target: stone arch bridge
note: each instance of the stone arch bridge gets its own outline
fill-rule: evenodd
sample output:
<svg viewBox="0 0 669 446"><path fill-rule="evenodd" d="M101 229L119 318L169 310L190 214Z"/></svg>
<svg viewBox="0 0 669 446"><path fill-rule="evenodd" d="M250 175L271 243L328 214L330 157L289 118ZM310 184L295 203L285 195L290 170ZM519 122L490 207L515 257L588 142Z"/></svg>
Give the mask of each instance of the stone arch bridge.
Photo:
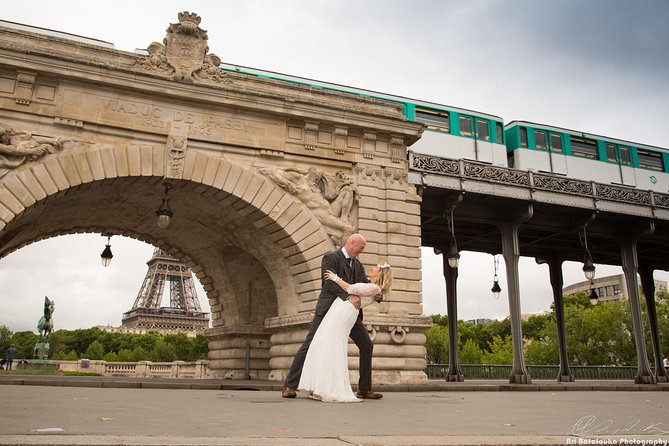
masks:
<svg viewBox="0 0 669 446"><path fill-rule="evenodd" d="M375 340L374 380L387 383L412 383L426 381L423 332L432 322L422 314L420 272L420 198L408 181L407 147L420 137L422 127L403 118L401 109L386 102L235 73L222 73L216 69L221 60L207 48L207 32L199 27L200 17L184 12L167 30L163 43L149 43L147 54L123 52L101 44L64 35L45 35L24 29L0 28L0 258L35 241L59 235L86 232L127 236L155 245L189 265L204 287L212 310L212 328L206 333L210 341L210 367L219 378L283 378L307 330L321 286L320 258L357 229L369 240L361 260L368 266L387 261L394 266L395 290L385 303L366 313L365 323ZM154 213L166 190L174 213L169 229L158 229ZM357 348L351 347L351 370L355 376Z"/></svg>

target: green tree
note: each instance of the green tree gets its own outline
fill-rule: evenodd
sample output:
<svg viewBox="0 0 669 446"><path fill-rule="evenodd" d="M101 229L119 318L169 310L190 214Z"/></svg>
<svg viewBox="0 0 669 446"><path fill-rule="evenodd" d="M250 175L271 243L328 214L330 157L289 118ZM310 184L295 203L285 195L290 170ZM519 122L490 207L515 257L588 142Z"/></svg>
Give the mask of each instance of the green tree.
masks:
<svg viewBox="0 0 669 446"><path fill-rule="evenodd" d="M118 355L114 352L109 352L104 355L103 360L104 360L108 362L118 362Z"/></svg>
<svg viewBox="0 0 669 446"><path fill-rule="evenodd" d="M96 340L90 343L83 356L88 359L97 360L102 360L105 354L104 348L99 341Z"/></svg>
<svg viewBox="0 0 669 446"><path fill-rule="evenodd" d="M138 345L133 349L132 354L133 358L132 361L147 361L151 360L151 358L148 352L140 345Z"/></svg>
<svg viewBox="0 0 669 446"><path fill-rule="evenodd" d="M544 328L551 323L554 319L554 314L543 314L541 315L534 315L530 316L527 320L522 322L522 329L523 337L526 339L540 340L544 338L545 332Z"/></svg>
<svg viewBox="0 0 669 446"><path fill-rule="evenodd" d="M503 339L499 336L495 335L489 347L489 351L484 352L481 359L484 364L498 364L502 365L509 364L513 364L513 356L511 338L509 335Z"/></svg>
<svg viewBox="0 0 669 446"><path fill-rule="evenodd" d="M433 315L431 316L433 324L439 325L443 327L448 327L448 319L447 315Z"/></svg>
<svg viewBox="0 0 669 446"><path fill-rule="evenodd" d="M12 340L17 350L15 357L15 359L20 359L24 358L28 359L34 357L34 349L36 344L38 340L38 335L30 331L24 331L18 332L13 334Z"/></svg>
<svg viewBox="0 0 669 446"><path fill-rule="evenodd" d="M193 341L193 356L195 360L206 360L208 357L209 345L209 341L206 336L202 335L203 334L198 334Z"/></svg>
<svg viewBox="0 0 669 446"><path fill-rule="evenodd" d="M66 353L65 353L61 351L56 353L52 355L52 359L56 360L60 360L75 361L79 359L76 353L72 350Z"/></svg>
<svg viewBox="0 0 669 446"><path fill-rule="evenodd" d="M0 354L4 354L11 345L12 343L13 332L6 326L2 325L0 328Z"/></svg>
<svg viewBox="0 0 669 446"><path fill-rule="evenodd" d="M461 349L459 355L460 362L463 364L482 364L482 358L484 353L473 339L468 339L464 344Z"/></svg>
<svg viewBox="0 0 669 446"><path fill-rule="evenodd" d="M131 362L135 361L133 352L129 349L123 348L118 352L117 357L117 361L120 362Z"/></svg>
<svg viewBox="0 0 669 446"><path fill-rule="evenodd" d="M526 363L533 365L559 364L559 354L556 340L549 338L550 339L540 340L532 339L525 343L524 352Z"/></svg>
<svg viewBox="0 0 669 446"><path fill-rule="evenodd" d="M446 327L435 324L425 332L426 338L427 361L431 364L440 364L447 363L449 359L448 330Z"/></svg>
<svg viewBox="0 0 669 446"><path fill-rule="evenodd" d="M184 333L173 334L165 335L163 339L165 343L169 344L174 348L176 359L184 361L191 361L195 360L193 353L193 343L191 339L187 337Z"/></svg>
<svg viewBox="0 0 669 446"><path fill-rule="evenodd" d="M175 347L161 339L156 345L154 349L151 353L151 360L157 362L170 362L176 360L177 356Z"/></svg>

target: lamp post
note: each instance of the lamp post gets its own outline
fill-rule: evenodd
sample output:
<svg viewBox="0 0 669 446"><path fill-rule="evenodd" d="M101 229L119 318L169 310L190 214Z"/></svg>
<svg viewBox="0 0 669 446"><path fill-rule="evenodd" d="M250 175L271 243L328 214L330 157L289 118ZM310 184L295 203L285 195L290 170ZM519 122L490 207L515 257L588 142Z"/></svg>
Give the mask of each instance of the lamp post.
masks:
<svg viewBox="0 0 669 446"><path fill-rule="evenodd" d="M446 255L447 257L449 266L454 269L458 268L460 255L457 246L457 244L454 233L454 227L453 210L451 209L450 213L449 226L451 234L451 245Z"/></svg>
<svg viewBox="0 0 669 446"><path fill-rule="evenodd" d="M599 296L598 295L594 288L594 284L591 280L591 284L589 297L591 305L597 305Z"/></svg>
<svg viewBox="0 0 669 446"><path fill-rule="evenodd" d="M103 251L100 256L101 258L101 262L104 267L108 267L111 263L113 256L110 245L110 235L108 235L108 240L106 245Z"/></svg>
<svg viewBox="0 0 669 446"><path fill-rule="evenodd" d="M583 265L582 269L587 280L593 281L595 275L595 267L590 253L588 248L587 237L587 231L584 225L584 244L585 252Z"/></svg>
<svg viewBox="0 0 669 446"><path fill-rule="evenodd" d="M157 219L157 224L160 229L166 229L170 226L171 220L173 213L169 204L168 191L171 186L169 183L164 183L165 187L164 194L161 203L159 207L155 212Z"/></svg>
<svg viewBox="0 0 669 446"><path fill-rule="evenodd" d="M499 284L499 282L497 274L499 264L499 260L496 254L494 257L494 272L493 285L491 289L493 299L498 299L502 290Z"/></svg>

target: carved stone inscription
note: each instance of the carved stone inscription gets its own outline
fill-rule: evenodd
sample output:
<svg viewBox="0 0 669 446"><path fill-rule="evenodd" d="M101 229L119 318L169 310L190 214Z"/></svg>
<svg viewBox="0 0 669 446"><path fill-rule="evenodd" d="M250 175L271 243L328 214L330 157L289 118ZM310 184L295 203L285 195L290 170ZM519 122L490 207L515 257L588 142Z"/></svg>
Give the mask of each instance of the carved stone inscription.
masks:
<svg viewBox="0 0 669 446"><path fill-rule="evenodd" d="M210 113L186 107L182 108L133 98L122 98L88 93L82 102L83 93L65 88L63 104L70 104L59 114L66 117L80 119L86 122L92 121L100 124L113 125L167 135L176 132L194 140L241 144L256 146L276 146L277 141L285 141L285 126L280 123L262 121L258 118L218 112Z"/></svg>

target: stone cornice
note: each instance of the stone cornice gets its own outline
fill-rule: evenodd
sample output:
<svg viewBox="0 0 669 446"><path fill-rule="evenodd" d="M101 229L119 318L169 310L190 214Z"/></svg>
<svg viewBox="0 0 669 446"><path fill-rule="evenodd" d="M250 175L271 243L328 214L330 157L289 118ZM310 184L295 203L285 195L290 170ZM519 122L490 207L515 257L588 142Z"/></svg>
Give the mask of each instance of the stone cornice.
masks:
<svg viewBox="0 0 669 446"><path fill-rule="evenodd" d="M411 144L420 136L423 126L406 120L403 116L401 106L387 101L275 80L256 77L241 73L227 72L222 74L223 82L216 78L195 78L191 84L172 80L169 74L144 69L137 63L144 55L39 34L0 26L0 64L36 72L44 76L50 76L100 84L123 86L131 85L135 91L145 91L155 97L168 91L170 96L182 96L191 100L266 110L271 113L303 118L308 117L342 124L342 111L346 111L346 118L351 126L372 125L381 130L407 138L407 144Z"/></svg>

